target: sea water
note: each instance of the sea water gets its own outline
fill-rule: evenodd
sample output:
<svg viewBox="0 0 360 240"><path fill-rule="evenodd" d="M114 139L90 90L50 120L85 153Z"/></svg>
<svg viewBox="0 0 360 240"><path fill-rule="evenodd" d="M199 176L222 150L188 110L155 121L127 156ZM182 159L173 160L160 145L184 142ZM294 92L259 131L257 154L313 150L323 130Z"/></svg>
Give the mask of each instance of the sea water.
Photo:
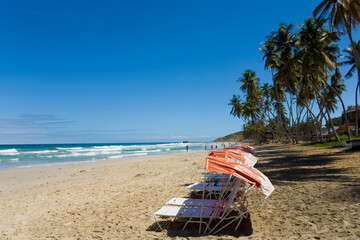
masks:
<svg viewBox="0 0 360 240"><path fill-rule="evenodd" d="M74 164L84 162L90 162L128 157L175 153L186 152L186 145L189 145L189 151L195 151L204 149L205 143L168 143L115 143L107 144L103 143L99 144L47 144L25 145L0 145L0 169L11 168L25 168L43 166L49 166L69 164Z"/></svg>

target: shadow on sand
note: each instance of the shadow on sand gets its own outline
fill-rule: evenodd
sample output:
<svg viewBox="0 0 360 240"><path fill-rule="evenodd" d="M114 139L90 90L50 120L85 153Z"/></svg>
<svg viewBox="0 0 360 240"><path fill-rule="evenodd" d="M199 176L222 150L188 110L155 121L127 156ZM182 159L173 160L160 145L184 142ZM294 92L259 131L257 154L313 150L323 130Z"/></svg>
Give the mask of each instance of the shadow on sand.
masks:
<svg viewBox="0 0 360 240"><path fill-rule="evenodd" d="M349 169L345 167L341 168L331 166L335 161L343 159L345 151L337 151L331 150L327 151L323 149L319 150L305 147L304 148L298 147L294 148L290 146L265 146L260 146L258 152L259 162L256 166L259 169L277 186L287 185L291 182L306 182L315 181L332 183L337 182L342 184L347 187L339 189L335 192L330 191L327 197L339 201L360 201L360 182L358 177L352 177L345 174ZM161 226L165 228L169 237L191 237L202 236L199 232L199 224L189 224L186 229L182 230L185 222L173 221L160 221ZM248 218L244 218L238 230L234 231L235 227L231 225L217 234L215 236L228 236L239 237L252 235L253 230L251 220L249 214ZM147 229L149 231L160 231L156 222ZM198 198L200 195L192 195L191 198Z"/></svg>
<svg viewBox="0 0 360 240"><path fill-rule="evenodd" d="M167 231L167 235L172 238L179 237L194 237L205 236L208 234L199 234L199 224L188 224L185 230L182 230L186 221L159 221L160 225ZM234 222L222 230L215 234L210 234L213 236L232 236L237 238L245 236L250 236L253 232L250 215L249 213L248 217L243 219L238 229L235 232L234 230L238 222ZM160 232L161 230L155 221L146 231L153 231ZM209 227L214 227L218 221L212 221ZM204 223L202 226L202 233L205 229ZM225 220L222 224L226 225Z"/></svg>
<svg viewBox="0 0 360 240"><path fill-rule="evenodd" d="M339 154L344 154L338 152L330 151L325 153L310 149L304 148L306 150L298 149L292 149L289 151L285 151L283 149L277 149L275 145L271 147L262 147L259 153L259 162L256 167L260 169L272 180L285 181L335 181L346 182L355 180L340 174L348 170L347 168L335 168L329 166L337 160L340 160ZM266 161L261 161L261 159L266 159ZM308 152L312 151L310 155ZM307 150L306 154L303 153Z"/></svg>

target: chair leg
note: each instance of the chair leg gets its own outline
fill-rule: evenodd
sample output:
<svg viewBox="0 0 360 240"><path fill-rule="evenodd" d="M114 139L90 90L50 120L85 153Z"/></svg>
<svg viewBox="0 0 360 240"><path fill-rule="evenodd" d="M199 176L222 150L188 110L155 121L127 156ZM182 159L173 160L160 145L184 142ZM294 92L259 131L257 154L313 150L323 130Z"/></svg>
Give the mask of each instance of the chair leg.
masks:
<svg viewBox="0 0 360 240"><path fill-rule="evenodd" d="M241 217L234 231L237 231L238 227L239 227L241 222L242 222L243 218L244 217Z"/></svg>
<svg viewBox="0 0 360 240"><path fill-rule="evenodd" d="M207 226L209 225L205 222L204 221L200 221L188 220L185 224L182 230L183 231L184 231L188 223L194 223L205 224L208 229L209 229L211 228Z"/></svg>
<svg viewBox="0 0 360 240"><path fill-rule="evenodd" d="M157 224L161 231L165 230L161 227L161 226L158 220L155 215L156 214L153 215Z"/></svg>

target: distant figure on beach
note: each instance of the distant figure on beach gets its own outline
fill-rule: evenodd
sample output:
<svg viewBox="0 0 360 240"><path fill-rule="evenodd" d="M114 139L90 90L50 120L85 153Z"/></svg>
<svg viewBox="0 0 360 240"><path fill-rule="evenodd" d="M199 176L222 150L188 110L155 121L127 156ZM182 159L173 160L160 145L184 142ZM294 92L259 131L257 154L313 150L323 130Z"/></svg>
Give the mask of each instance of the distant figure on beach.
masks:
<svg viewBox="0 0 360 240"><path fill-rule="evenodd" d="M189 146L187 144L186 146L186 150L188 153L188 150Z"/></svg>
<svg viewBox="0 0 360 240"><path fill-rule="evenodd" d="M217 145L215 145L216 150L217 149Z"/></svg>
<svg viewBox="0 0 360 240"><path fill-rule="evenodd" d="M205 149L207 149L207 146L205 144Z"/></svg>
<svg viewBox="0 0 360 240"><path fill-rule="evenodd" d="M213 145L211 145L211 149L213 149Z"/></svg>

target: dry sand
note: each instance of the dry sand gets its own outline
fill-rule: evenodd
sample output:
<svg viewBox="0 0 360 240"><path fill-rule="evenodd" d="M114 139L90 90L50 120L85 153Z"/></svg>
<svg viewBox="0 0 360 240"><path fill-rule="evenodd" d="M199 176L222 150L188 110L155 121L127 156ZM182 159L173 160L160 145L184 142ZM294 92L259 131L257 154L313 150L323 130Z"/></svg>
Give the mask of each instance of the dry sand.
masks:
<svg viewBox="0 0 360 240"><path fill-rule="evenodd" d="M207 239L307 239L360 239L360 185L359 168L360 152L344 153L334 150L277 145L267 145L257 147L260 159L257 167L268 176L276 188L274 193L265 202L255 209L237 232L225 232L215 236L196 236L196 226L190 226L189 230L181 232L182 225L173 224L161 232L154 231L154 222L153 213L173 197L186 197L185 186L201 179L207 152L203 151L169 155L152 156L113 160L95 163L42 168L4 170L0 172L0 239L164 239L168 238Z"/></svg>

